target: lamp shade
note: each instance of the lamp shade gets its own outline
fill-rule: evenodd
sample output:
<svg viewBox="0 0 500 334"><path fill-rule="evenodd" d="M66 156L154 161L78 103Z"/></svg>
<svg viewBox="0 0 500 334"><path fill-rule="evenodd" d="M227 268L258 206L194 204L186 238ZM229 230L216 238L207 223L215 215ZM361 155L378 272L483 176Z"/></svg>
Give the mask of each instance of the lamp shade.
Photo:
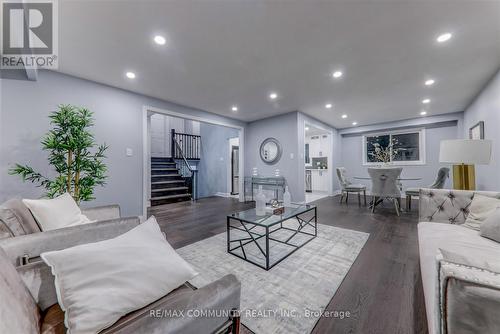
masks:
<svg viewBox="0 0 500 334"><path fill-rule="evenodd" d="M442 140L440 144L440 162L444 163L463 164L489 164L491 156L492 142L489 140Z"/></svg>

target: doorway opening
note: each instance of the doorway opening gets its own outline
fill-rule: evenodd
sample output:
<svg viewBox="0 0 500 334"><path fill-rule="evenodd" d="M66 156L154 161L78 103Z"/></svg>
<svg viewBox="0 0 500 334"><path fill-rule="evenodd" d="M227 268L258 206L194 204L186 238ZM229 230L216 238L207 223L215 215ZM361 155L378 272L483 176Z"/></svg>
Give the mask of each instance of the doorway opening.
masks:
<svg viewBox="0 0 500 334"><path fill-rule="evenodd" d="M244 135L242 127L178 113L144 106L143 119L143 146L144 150L143 159L144 174L143 179L143 207L144 217L148 217L148 209L180 201L191 201L210 196L234 197L242 200L239 195L241 166L243 166L242 144ZM228 141L238 148L236 152L228 151ZM231 183L226 182L227 174L232 176ZM232 155L236 160L233 164ZM230 196L234 191L236 196Z"/></svg>
<svg viewBox="0 0 500 334"><path fill-rule="evenodd" d="M229 163L228 184L228 188L230 191L230 195L234 197L238 197L240 190L239 184L240 174L239 162L240 156L239 137L229 138L229 160L228 158Z"/></svg>
<svg viewBox="0 0 500 334"><path fill-rule="evenodd" d="M326 130L312 124L305 123L304 151L305 173L305 198L307 203L332 195L332 173L333 137L331 131Z"/></svg>

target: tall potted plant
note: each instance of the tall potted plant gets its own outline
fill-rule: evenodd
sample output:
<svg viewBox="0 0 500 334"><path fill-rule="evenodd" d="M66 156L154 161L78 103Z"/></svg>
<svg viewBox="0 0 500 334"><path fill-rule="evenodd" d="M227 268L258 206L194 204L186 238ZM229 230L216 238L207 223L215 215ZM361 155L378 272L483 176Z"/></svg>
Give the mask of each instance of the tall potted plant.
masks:
<svg viewBox="0 0 500 334"><path fill-rule="evenodd" d="M43 150L49 151L48 161L54 168L58 175L52 180L27 165L17 164L8 171L10 175L20 175L24 181L28 181L46 189L46 195L51 198L67 192L71 194L77 203L94 199L94 187L105 185L107 167L103 161L105 157L104 153L109 148L105 144L97 145L89 128L93 126L93 113L87 109L69 105L59 105L57 110L49 115L53 128L44 137L41 142Z"/></svg>

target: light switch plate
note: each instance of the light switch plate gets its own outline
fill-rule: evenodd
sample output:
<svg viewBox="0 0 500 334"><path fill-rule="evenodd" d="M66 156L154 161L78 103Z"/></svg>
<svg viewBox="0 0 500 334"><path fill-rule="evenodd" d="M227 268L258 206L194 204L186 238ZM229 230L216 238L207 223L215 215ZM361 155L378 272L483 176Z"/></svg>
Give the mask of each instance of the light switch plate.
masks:
<svg viewBox="0 0 500 334"><path fill-rule="evenodd" d="M290 159L294 159L294 153L290 153Z"/></svg>
<svg viewBox="0 0 500 334"><path fill-rule="evenodd" d="M133 150L131 148L127 148L126 151L126 156L130 156L129 157L133 155Z"/></svg>

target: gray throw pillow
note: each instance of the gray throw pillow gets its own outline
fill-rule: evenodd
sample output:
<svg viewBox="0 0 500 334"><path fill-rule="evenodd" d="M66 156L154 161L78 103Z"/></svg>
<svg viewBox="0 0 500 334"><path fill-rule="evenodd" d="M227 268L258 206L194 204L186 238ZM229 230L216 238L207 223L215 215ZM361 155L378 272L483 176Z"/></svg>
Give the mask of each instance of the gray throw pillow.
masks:
<svg viewBox="0 0 500 334"><path fill-rule="evenodd" d="M0 221L2 221L10 231L13 236L18 236L28 234L41 232L41 230L30 211L23 203L21 199L14 198L3 203L0 207Z"/></svg>
<svg viewBox="0 0 500 334"><path fill-rule="evenodd" d="M484 220L480 226L480 235L486 238L491 239L497 242L500 242L500 209L496 209L495 211Z"/></svg>

